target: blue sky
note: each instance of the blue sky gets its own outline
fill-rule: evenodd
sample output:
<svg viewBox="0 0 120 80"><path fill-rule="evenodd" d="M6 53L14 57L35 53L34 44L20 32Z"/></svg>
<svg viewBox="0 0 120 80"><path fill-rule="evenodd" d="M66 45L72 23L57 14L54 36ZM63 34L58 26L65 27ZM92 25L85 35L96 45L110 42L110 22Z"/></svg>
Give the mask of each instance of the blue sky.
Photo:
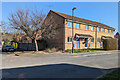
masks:
<svg viewBox="0 0 120 80"><path fill-rule="evenodd" d="M6 22L8 22L8 17L10 16L11 12L13 13L18 9L25 9L29 8L30 10L34 10L36 9L41 11L42 9L46 14L50 11L48 10L53 10L59 12L71 15L72 14L71 9L74 7L78 8L75 11L75 16L82 18L87 19L94 21L100 22L107 25L115 28L116 30L115 34L118 30L118 3L116 2L3 2L2 5L2 20Z"/></svg>

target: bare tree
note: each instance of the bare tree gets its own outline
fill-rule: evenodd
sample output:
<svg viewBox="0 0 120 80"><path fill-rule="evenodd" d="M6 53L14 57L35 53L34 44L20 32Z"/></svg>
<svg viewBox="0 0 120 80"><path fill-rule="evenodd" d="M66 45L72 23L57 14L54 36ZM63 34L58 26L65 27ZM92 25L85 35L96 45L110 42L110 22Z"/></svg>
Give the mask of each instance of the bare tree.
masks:
<svg viewBox="0 0 120 80"><path fill-rule="evenodd" d="M23 31L27 36L33 40L34 40L36 49L37 52L38 50L37 40L36 42L37 38L41 37L46 38L50 38L53 32L50 30L55 27L50 26L52 25L50 24L46 24L45 25L44 20L46 16L43 12L43 11L38 12L37 10L35 11L29 11L29 9L25 10L25 11L21 9L19 9L14 15L13 12L9 18L8 18L10 22L10 25L15 29ZM43 36L43 34L50 34L47 36Z"/></svg>
<svg viewBox="0 0 120 80"><path fill-rule="evenodd" d="M5 34L8 33L7 24L6 22L2 21L0 21L0 31L1 35L0 35L2 40L3 39L4 39Z"/></svg>
<svg viewBox="0 0 120 80"><path fill-rule="evenodd" d="M6 32L6 23L3 21L1 21L0 24L1 30L4 35Z"/></svg>

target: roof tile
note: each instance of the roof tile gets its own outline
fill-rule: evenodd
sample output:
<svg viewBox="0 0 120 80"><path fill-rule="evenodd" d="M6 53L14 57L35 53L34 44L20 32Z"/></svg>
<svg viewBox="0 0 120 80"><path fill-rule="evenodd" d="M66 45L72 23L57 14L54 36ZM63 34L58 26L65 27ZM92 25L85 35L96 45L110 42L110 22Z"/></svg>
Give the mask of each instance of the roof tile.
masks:
<svg viewBox="0 0 120 80"><path fill-rule="evenodd" d="M74 20L87 23L97 25L104 27L106 27L111 28L115 30L115 29L111 27L101 23L89 20L81 18L75 17L74 15ZM51 10L50 11L55 13L58 14L58 15L63 17L67 19L71 19L72 21L72 16L62 13Z"/></svg>

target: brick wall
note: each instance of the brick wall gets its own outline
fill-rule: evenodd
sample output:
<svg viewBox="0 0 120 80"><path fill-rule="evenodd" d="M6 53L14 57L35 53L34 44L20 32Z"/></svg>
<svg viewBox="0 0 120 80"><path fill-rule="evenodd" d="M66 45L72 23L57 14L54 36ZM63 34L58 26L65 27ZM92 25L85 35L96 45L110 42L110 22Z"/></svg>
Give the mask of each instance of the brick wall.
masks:
<svg viewBox="0 0 120 80"><path fill-rule="evenodd" d="M100 48L100 42L99 44L95 38L95 36L97 27L94 27L94 31L91 30L91 26L89 24L89 30L85 30L85 24L80 24L80 28L76 28L76 23L73 24L74 26L73 25L74 29L74 35L75 37L75 33L89 34L89 35L93 36L94 40L93 44L92 42L91 44L91 39L89 40L87 45L89 46L89 43L92 45L88 48L95 48L95 42L96 41L96 45L96 48ZM68 27L67 20L65 20L65 49L72 49L72 43L71 42L67 42L67 38L70 37L72 37L72 28L70 27ZM97 31L97 39L99 38L101 39L101 36L112 36L110 37L114 38L114 30L112 34L110 30L110 33L107 32L107 29L105 29L105 32L102 32L102 28L100 28L100 32ZM82 42L80 39L80 49L84 49L85 48L85 44L83 44L84 40L83 38ZM73 48L77 49L77 44L75 40L74 41L75 47Z"/></svg>
<svg viewBox="0 0 120 80"><path fill-rule="evenodd" d="M58 14L51 12L47 15L47 16L45 20L45 23L48 24L52 24L53 26L51 27L57 27L57 28L54 33L55 33L54 38L48 39L46 40L48 44L48 47L51 48L60 48L64 49L64 18L59 16Z"/></svg>
<svg viewBox="0 0 120 80"><path fill-rule="evenodd" d="M55 25L53 26L59 28L55 31L56 35L55 34L54 39L51 39L47 40L48 46L48 47L53 48L53 47L58 48L62 48L63 50L66 49L64 50L68 49L72 49L72 43L67 41L68 37L72 37L72 28L67 26L69 25L68 24L66 19L61 16L60 16L57 14L53 12L49 12L49 13L45 20L45 23ZM91 46L88 48L95 48L95 41L96 43L96 48L100 48L100 43L97 42L98 37L99 38L101 39L101 36L110 36L114 38L114 30L112 34L110 30L110 33L107 33L107 29L105 29L105 32L102 32L102 28L100 28L101 30L99 33L98 30L96 35L96 33L97 27L94 27L94 31L91 31L91 27L89 24L89 30L85 30L85 24L80 24L80 29L77 29L76 27L76 23L72 24L74 25L74 35L75 37L75 33L89 34L89 35L93 36L94 40L94 41L92 44L90 39L88 42L88 46L90 42ZM85 48L85 44L82 43L85 41L83 38L82 42L80 39L80 49L81 49ZM75 49L77 49L77 44L75 40L74 41L75 45ZM94 37L97 36L97 38Z"/></svg>

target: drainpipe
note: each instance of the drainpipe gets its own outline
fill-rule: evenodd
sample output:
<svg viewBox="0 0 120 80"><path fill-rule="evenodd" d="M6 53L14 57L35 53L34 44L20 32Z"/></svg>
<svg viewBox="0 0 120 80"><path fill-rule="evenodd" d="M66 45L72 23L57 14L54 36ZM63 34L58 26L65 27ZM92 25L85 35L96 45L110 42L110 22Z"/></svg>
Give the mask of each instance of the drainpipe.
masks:
<svg viewBox="0 0 120 80"><path fill-rule="evenodd" d="M95 48L97 48L97 27L96 25L95 36Z"/></svg>

